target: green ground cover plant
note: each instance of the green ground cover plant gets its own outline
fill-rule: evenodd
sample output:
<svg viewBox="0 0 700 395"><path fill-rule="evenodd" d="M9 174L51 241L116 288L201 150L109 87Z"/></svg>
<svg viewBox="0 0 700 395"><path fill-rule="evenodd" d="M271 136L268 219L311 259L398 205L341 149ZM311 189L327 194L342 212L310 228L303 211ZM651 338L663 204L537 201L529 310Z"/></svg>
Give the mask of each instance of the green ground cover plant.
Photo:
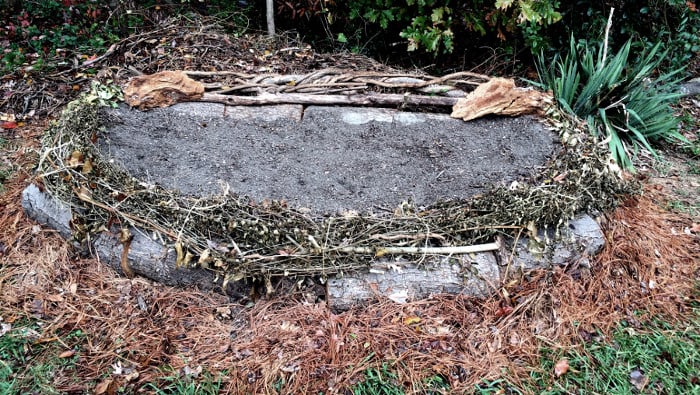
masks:
<svg viewBox="0 0 700 395"><path fill-rule="evenodd" d="M107 4L84 1L50 1L33 1L21 2L21 7L15 9L13 14L6 15L7 22L0 28L0 39L8 44L2 56L2 72L7 73L15 72L19 67L25 67L25 71L39 71L47 67L53 68L62 64L72 64L74 56L83 57L83 61L98 53L104 52L118 38L111 26L105 23L110 13Z"/></svg>

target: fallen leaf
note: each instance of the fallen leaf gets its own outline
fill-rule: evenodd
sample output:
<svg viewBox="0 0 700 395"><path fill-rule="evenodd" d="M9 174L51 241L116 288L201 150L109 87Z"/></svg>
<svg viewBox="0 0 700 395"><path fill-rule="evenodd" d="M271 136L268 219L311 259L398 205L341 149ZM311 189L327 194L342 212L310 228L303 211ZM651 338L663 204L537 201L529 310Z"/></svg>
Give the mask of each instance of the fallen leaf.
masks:
<svg viewBox="0 0 700 395"><path fill-rule="evenodd" d="M649 380L639 369L634 369L630 374L630 382L637 390L641 392L646 385L647 385Z"/></svg>
<svg viewBox="0 0 700 395"><path fill-rule="evenodd" d="M203 369L201 365L199 365L195 368L193 369L188 366L190 365L186 365L182 370L182 373L187 377L197 378L201 374Z"/></svg>
<svg viewBox="0 0 700 395"><path fill-rule="evenodd" d="M13 129L17 127L18 126L16 122L3 122L2 124L2 128L5 129Z"/></svg>
<svg viewBox="0 0 700 395"><path fill-rule="evenodd" d="M279 326L281 331L287 332L291 332L295 333L300 331L302 329L298 326L292 323L287 321L282 321Z"/></svg>
<svg viewBox="0 0 700 395"><path fill-rule="evenodd" d="M496 317L500 317L508 315L513 312L513 308L510 306L504 306L500 308L499 308L497 312L496 313Z"/></svg>
<svg viewBox="0 0 700 395"><path fill-rule="evenodd" d="M0 113L0 121L7 122L15 122L16 120L14 114L10 113Z"/></svg>
<svg viewBox="0 0 700 395"><path fill-rule="evenodd" d="M387 296L387 298L398 304L403 304L407 303L408 295L408 291L406 290L398 290L400 291L396 291L391 294Z"/></svg>
<svg viewBox="0 0 700 395"><path fill-rule="evenodd" d="M76 150L71 153L69 160L68 158L68 165L71 167L77 167L77 166L82 164L83 162L83 154L79 151Z"/></svg>
<svg viewBox="0 0 700 395"><path fill-rule="evenodd" d="M554 367L554 372L556 377L559 377L567 373L569 369L569 363L567 358L563 358L557 362Z"/></svg>
<svg viewBox="0 0 700 395"><path fill-rule="evenodd" d="M95 386L95 395L101 395L107 392L114 380L110 379L106 379Z"/></svg>
<svg viewBox="0 0 700 395"><path fill-rule="evenodd" d="M300 366L296 364L292 364L294 365L287 365L280 367L280 370L286 373L293 373L299 370L300 368Z"/></svg>
<svg viewBox="0 0 700 395"><path fill-rule="evenodd" d="M139 376L139 372L135 370L134 371L124 376L124 378L126 382L130 382L138 378Z"/></svg>
<svg viewBox="0 0 700 395"><path fill-rule="evenodd" d="M84 162L81 173L86 175L93 171L93 167L92 163L90 159L90 158L87 158Z"/></svg>
<svg viewBox="0 0 700 395"><path fill-rule="evenodd" d="M403 323L404 321L404 325L410 325L418 323L421 321L420 317L414 316L411 316L404 318Z"/></svg>
<svg viewBox="0 0 700 395"><path fill-rule="evenodd" d="M700 223L693 223L691 227L690 228L690 232L696 233L700 233Z"/></svg>
<svg viewBox="0 0 700 395"><path fill-rule="evenodd" d="M65 301L64 300L63 296L59 294L54 294L56 295L48 295L46 298L46 300L57 303L61 302Z"/></svg>
<svg viewBox="0 0 700 395"><path fill-rule="evenodd" d="M58 358L68 358L73 356L74 354L75 356L75 351L73 350L68 350L66 351L65 351L60 354L59 354Z"/></svg>

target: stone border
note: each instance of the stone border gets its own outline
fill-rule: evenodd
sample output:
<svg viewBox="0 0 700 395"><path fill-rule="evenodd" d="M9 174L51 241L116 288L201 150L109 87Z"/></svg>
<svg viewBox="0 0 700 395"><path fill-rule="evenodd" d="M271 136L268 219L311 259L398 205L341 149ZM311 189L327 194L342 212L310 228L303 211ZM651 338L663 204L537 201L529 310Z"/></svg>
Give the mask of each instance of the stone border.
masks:
<svg viewBox="0 0 700 395"><path fill-rule="evenodd" d="M505 240L500 251L461 255L450 257L427 257L420 265L400 259L380 259L368 263L370 270L366 273L350 273L329 278L326 284L326 299L331 308L343 310L355 304L368 302L379 297L386 297L399 303L425 298L436 293L461 294L484 297L497 290L503 280L530 270L551 268L555 266L573 263L588 265L590 257L600 252L606 242L599 224L590 215L581 215L556 230L540 231L535 239L524 237L518 240ZM176 266L176 254L174 248L151 238L146 231L136 228L130 228L133 238L128 253L129 265L135 273L172 286L196 286L204 290L221 289L223 279L204 269L180 268ZM66 240L71 238L71 221L73 213L70 207L43 192L32 183L22 192L22 205L29 216L41 224L56 229ZM116 232L102 232L92 242L91 247L99 260L120 272L123 247ZM235 297L241 284L229 283L225 292Z"/></svg>

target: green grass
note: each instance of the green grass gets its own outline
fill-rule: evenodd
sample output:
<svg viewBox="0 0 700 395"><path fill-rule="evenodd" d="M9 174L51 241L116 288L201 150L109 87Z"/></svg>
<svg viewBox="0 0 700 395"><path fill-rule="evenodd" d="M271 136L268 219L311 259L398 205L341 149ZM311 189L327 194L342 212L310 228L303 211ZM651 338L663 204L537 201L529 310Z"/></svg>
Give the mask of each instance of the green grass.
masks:
<svg viewBox="0 0 700 395"><path fill-rule="evenodd" d="M58 342L37 343L41 329L36 323L16 324L5 324L0 332L0 394L38 393L43 394L56 394L60 393L54 386L54 377L59 373L63 376L70 375L70 371L77 369L76 364L79 354L79 345L84 334L79 331L72 332L63 338L62 342L68 345L75 344L76 353L71 356L59 359L60 354L67 350Z"/></svg>
<svg viewBox="0 0 700 395"><path fill-rule="evenodd" d="M571 351L563 353L552 349L542 350L540 370L532 374L533 381L539 387L537 392L543 394L631 394L635 393L692 394L700 394L700 321L696 320L687 326L674 328L663 322L652 323L642 329L620 326L614 333L613 338L609 341L595 341L585 344L582 351ZM559 378L553 378L554 364L565 357L569 359L570 370Z"/></svg>
<svg viewBox="0 0 700 395"><path fill-rule="evenodd" d="M667 203L667 209L673 212L691 215L691 216L700 215L700 205L696 204L692 204L684 201L678 200L669 200ZM677 194L682 194L682 191L676 191ZM697 192L700 193L700 191Z"/></svg>
<svg viewBox="0 0 700 395"><path fill-rule="evenodd" d="M164 376L160 378L157 383L150 383L143 387L151 393L158 395L217 395L222 389L222 380L220 375L216 378L207 371L197 375L199 377L189 376L184 376L170 368L165 368L163 371Z"/></svg>
<svg viewBox="0 0 700 395"><path fill-rule="evenodd" d="M351 391L353 395L402 395L405 393L403 388L397 383L397 375L391 371L388 363L384 362L380 367L366 369L364 373L364 379L351 387Z"/></svg>

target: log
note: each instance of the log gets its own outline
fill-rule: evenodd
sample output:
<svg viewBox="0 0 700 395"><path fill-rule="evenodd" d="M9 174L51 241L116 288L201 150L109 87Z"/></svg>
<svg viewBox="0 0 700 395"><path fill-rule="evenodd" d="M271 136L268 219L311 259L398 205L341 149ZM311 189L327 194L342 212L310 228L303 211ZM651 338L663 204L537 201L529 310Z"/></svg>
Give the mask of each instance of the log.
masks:
<svg viewBox="0 0 700 395"><path fill-rule="evenodd" d="M399 106L403 105L445 107L450 107L455 105L459 99L454 97L414 95L408 94L371 94L345 95L313 95L288 93L290 94L270 94L264 93L257 96L241 96L225 95L214 93L204 93L199 101L221 103L231 105L241 105L245 106L258 105L291 104L314 105L336 105L359 106Z"/></svg>

